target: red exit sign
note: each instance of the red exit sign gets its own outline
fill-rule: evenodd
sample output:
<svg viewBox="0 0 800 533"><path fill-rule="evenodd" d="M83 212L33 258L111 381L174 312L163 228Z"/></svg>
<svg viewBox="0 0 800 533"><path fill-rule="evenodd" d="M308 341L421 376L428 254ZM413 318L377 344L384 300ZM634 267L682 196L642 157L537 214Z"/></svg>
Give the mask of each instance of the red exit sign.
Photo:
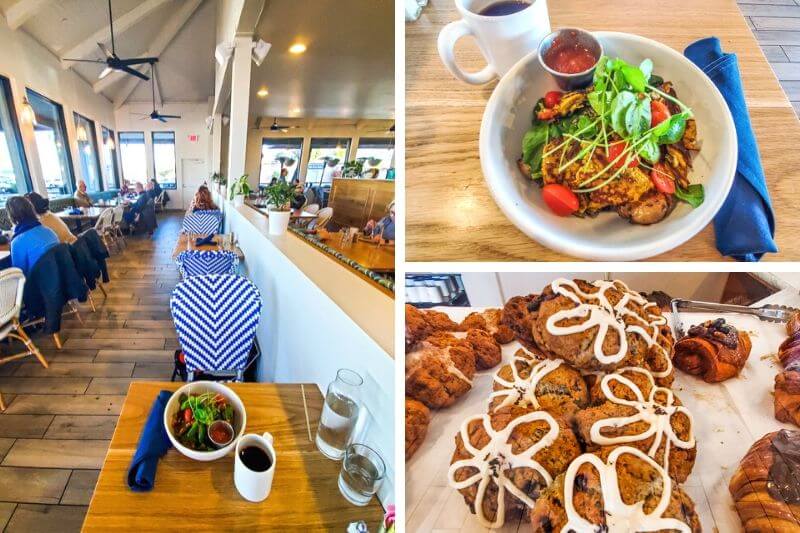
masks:
<svg viewBox="0 0 800 533"><path fill-rule="evenodd" d="M188 135L188 140L193 143L198 141L198 137L199 138L197 134L192 134Z"/></svg>

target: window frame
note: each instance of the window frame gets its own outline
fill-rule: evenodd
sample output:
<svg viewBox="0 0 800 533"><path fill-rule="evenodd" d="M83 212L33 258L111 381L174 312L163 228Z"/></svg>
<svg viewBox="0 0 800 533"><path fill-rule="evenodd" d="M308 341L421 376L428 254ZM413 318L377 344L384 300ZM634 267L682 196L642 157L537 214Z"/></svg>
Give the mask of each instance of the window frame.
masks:
<svg viewBox="0 0 800 533"><path fill-rule="evenodd" d="M353 156L354 161L358 160L358 151L367 144L366 149L375 148L369 145L374 144L380 146L380 147L391 148L392 152L392 158L396 157L396 143L394 137L363 137L359 139L359 143ZM386 169L379 170L378 176L383 172L385 176L381 177L375 179L386 179L385 174L392 166L390 160Z"/></svg>
<svg viewBox="0 0 800 533"><path fill-rule="evenodd" d="M73 118L76 123L75 125L76 131L76 145L80 152L80 141L77 137L78 118L85 121L89 124L91 131L87 132L90 138L86 142L90 142L94 150L94 158L98 174L99 186L99 190L95 191L89 191L87 182L87 193L99 193L105 191L105 186L97 141L97 130L95 121L92 120L76 111L73 111ZM86 182L86 177L84 176L84 182ZM82 157L80 153L78 157Z"/></svg>
<svg viewBox="0 0 800 533"><path fill-rule="evenodd" d="M151 133L151 142L153 153L153 179L164 189L173 190L177 190L177 176L178 172L177 161L177 143L176 145L177 138L175 130L153 130ZM174 164L175 182L172 184L163 184L158 181L158 176L156 166L155 148L156 142L156 134L171 134L172 138L173 156ZM166 143L157 143L160 144L168 144Z"/></svg>
<svg viewBox="0 0 800 533"><path fill-rule="evenodd" d="M27 190L20 195L33 191L33 183L21 132L20 126L12 89L10 79L4 76L0 75L0 90L2 91L6 101L8 114L10 118L13 138L18 151L23 174L23 179L25 183Z"/></svg>
<svg viewBox="0 0 800 533"><path fill-rule="evenodd" d="M305 139L302 137L262 137L259 153L259 188L267 186L261 182L261 171L263 167L264 145L270 142L274 142L276 144L287 144L294 143L294 141L299 141L299 157L297 161L297 171L298 180L300 180L302 176L302 165L305 148Z"/></svg>
<svg viewBox="0 0 800 533"><path fill-rule="evenodd" d="M309 157L306 163L306 181L308 184L308 166L312 163L311 158L311 154L315 148L314 143L316 141L340 141L347 140L347 145L345 149L345 154L340 163L344 169L344 164L350 160L350 155L353 145L353 137L311 137L309 140ZM318 182L312 182L312 185L321 186L331 186L333 183L323 183L324 173L324 166Z"/></svg>
<svg viewBox="0 0 800 533"><path fill-rule="evenodd" d="M63 105L55 101L33 89L26 87L26 97L30 103L31 95L41 99L54 106L57 112L57 116L64 138L64 144L63 148L66 152L67 169L68 173L66 184L68 189L67 193L56 198L60 198L71 197L76 192L76 181L74 165L71 150L69 144L69 138ZM49 199L49 192L45 191L45 192Z"/></svg>
<svg viewBox="0 0 800 533"><path fill-rule="evenodd" d="M146 142L145 132L143 131L129 130L116 132L118 138L117 145L120 150L120 161L122 161L122 144L121 139L123 134L141 134L142 138L142 144L145 148L145 156L147 151ZM135 180L128 180L125 175L124 165L120 164L121 177L123 181L130 181L131 185L135 184ZM146 175L144 184L146 184L148 178ZM122 187L122 181L119 186ZM146 170L146 164L145 167Z"/></svg>
<svg viewBox="0 0 800 533"><path fill-rule="evenodd" d="M121 177L117 151L118 141L116 138L116 134L114 130L101 124L101 136L103 140L104 149L105 147L106 138L105 133L107 132L109 137L114 143L114 147L111 151L112 163L113 173L114 171L112 187L117 189L121 188L120 176Z"/></svg>

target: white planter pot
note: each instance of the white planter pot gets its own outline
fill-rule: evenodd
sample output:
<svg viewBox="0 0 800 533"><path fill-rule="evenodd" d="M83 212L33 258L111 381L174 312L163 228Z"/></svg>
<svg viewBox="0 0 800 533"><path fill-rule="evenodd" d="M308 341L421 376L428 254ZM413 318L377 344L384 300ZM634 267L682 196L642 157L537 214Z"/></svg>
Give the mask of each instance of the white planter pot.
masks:
<svg viewBox="0 0 800 533"><path fill-rule="evenodd" d="M234 206L236 207L240 207L244 205L244 201L245 197L244 195L235 195L234 198Z"/></svg>
<svg viewBox="0 0 800 533"><path fill-rule="evenodd" d="M269 210L269 215L268 219L269 225L269 233L272 235L281 235L286 233L291 213L290 211L277 211Z"/></svg>

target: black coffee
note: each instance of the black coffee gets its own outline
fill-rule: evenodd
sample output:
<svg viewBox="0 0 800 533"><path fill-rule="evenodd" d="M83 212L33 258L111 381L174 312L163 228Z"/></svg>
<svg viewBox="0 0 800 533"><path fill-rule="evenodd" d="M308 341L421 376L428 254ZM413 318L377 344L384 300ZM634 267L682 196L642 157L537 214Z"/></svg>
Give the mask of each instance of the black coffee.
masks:
<svg viewBox="0 0 800 533"><path fill-rule="evenodd" d="M268 453L261 448L256 446L248 446L240 450L239 455L240 459L245 466L249 469L256 472L262 472L266 471L271 467L272 463L271 459Z"/></svg>
<svg viewBox="0 0 800 533"><path fill-rule="evenodd" d="M531 3L523 0L500 0L489 5L479 12L480 15L485 16L504 16L516 13L525 9L531 6Z"/></svg>

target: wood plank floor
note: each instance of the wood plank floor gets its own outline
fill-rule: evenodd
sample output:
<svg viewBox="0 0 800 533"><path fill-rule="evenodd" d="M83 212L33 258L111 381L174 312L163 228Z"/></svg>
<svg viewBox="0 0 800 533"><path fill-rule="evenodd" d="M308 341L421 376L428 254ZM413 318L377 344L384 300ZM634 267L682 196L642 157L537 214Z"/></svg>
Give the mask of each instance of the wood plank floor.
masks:
<svg viewBox="0 0 800 533"><path fill-rule="evenodd" d="M789 99L800 117L800 0L737 0L740 7Z"/></svg>
<svg viewBox="0 0 800 533"><path fill-rule="evenodd" d="M170 380L173 355L177 342L169 310L169 296L179 277L170 256L179 230L181 214L160 215L159 226L152 240L141 237L128 238L128 247L124 252L111 258L109 265L112 282L106 286L109 298L104 299L98 289L94 295L97 311L93 313L88 305L81 305L82 324L74 319L66 320L62 332L63 350L56 350L51 339L39 334L33 339L51 364L47 370L32 358L0 366L0 389L8 408L0 417L0 530L6 533L55 531L76 533L80 529L130 381L142 379Z"/></svg>

